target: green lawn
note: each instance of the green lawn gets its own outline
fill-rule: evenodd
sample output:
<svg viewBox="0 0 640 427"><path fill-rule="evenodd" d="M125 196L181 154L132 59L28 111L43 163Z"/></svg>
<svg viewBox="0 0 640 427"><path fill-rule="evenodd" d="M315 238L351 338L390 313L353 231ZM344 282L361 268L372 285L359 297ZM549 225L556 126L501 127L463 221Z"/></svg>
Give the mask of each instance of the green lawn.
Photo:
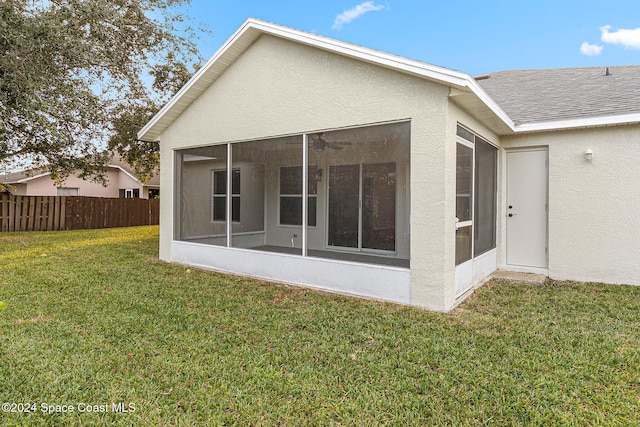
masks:
<svg viewBox="0 0 640 427"><path fill-rule="evenodd" d="M640 426L640 287L555 282L542 288L496 281L480 289L470 300L450 314L438 314L407 307L316 292L170 265L157 261L158 227L120 229L0 234L0 298L8 307L0 316L0 403L36 404L36 413L0 413L0 425L327 425L575 425ZM48 405L72 405L74 413L43 413ZM86 412L86 405L107 405L108 412ZM131 412L113 413L111 403L120 404Z"/></svg>

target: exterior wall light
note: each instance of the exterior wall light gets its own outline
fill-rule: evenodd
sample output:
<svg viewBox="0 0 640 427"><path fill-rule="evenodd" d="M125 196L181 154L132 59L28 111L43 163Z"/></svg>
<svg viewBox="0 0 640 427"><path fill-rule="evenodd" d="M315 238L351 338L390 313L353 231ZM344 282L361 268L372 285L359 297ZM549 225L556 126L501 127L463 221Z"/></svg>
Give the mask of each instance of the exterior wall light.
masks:
<svg viewBox="0 0 640 427"><path fill-rule="evenodd" d="M591 149L587 149L584 153L585 158L587 161L591 161L593 158L593 151Z"/></svg>

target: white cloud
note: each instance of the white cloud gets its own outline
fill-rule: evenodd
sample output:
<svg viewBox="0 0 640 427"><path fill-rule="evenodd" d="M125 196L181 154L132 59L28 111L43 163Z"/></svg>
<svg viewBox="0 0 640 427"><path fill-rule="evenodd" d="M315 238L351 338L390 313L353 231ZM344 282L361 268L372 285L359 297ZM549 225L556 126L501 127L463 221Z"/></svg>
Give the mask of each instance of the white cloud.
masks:
<svg viewBox="0 0 640 427"><path fill-rule="evenodd" d="M584 42L581 46L580 48L580 52L585 55L591 56L595 56L600 55L603 49L603 46L601 46L593 44L589 44L588 42Z"/></svg>
<svg viewBox="0 0 640 427"><path fill-rule="evenodd" d="M634 49L640 49L640 28L632 29L620 29L610 33L611 26L608 25L600 28L601 32L601 40L606 43L616 44L620 44L627 48Z"/></svg>
<svg viewBox="0 0 640 427"><path fill-rule="evenodd" d="M385 6L381 5L377 5L372 1L366 1L350 9L346 10L342 13L338 15L335 19L332 29L336 30L340 30L344 24L347 24L364 14L373 11L379 11L385 9Z"/></svg>

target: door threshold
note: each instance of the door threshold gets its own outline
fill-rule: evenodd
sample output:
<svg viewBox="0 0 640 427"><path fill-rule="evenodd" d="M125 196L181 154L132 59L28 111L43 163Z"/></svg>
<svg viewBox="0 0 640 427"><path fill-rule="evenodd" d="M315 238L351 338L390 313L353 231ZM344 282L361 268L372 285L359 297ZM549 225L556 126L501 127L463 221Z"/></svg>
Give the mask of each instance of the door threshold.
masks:
<svg viewBox="0 0 640 427"><path fill-rule="evenodd" d="M542 274L531 273L517 272L502 270L496 270L490 277L492 278L512 281L525 283L537 286L543 286L548 278L546 275Z"/></svg>

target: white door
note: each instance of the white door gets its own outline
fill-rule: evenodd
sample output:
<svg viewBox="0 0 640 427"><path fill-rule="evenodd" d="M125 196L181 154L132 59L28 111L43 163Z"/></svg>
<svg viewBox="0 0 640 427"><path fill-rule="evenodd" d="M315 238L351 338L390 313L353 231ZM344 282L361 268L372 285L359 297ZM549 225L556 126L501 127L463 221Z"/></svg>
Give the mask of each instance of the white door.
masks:
<svg viewBox="0 0 640 427"><path fill-rule="evenodd" d="M473 226L474 188L474 152L473 145L466 141L457 141L456 178L456 230L455 243L456 247L455 258L456 262L455 275L455 283L456 297L460 296L473 286Z"/></svg>
<svg viewBox="0 0 640 427"><path fill-rule="evenodd" d="M507 240L506 261L508 265L542 268L547 268L547 214L548 192L548 151L544 149L536 150L507 152L507 219L506 236Z"/></svg>

